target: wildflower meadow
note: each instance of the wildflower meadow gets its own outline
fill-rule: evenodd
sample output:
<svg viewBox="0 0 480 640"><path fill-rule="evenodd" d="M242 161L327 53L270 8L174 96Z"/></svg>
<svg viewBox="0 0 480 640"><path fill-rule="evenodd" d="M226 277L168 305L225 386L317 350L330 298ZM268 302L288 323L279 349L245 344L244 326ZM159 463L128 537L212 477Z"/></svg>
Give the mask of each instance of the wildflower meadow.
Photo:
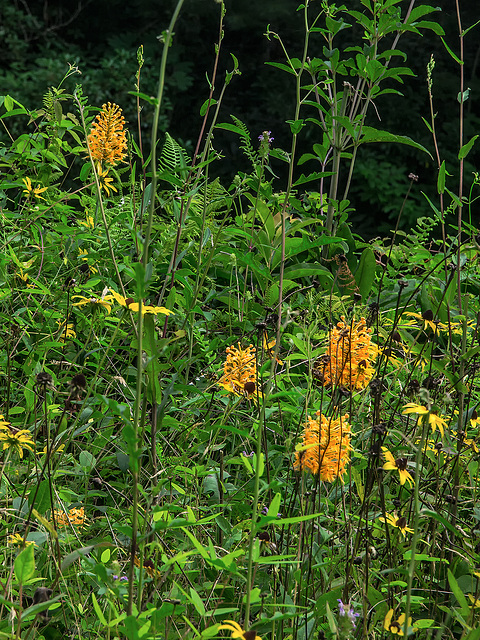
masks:
<svg viewBox="0 0 480 640"><path fill-rule="evenodd" d="M270 74L287 74L292 89L284 107L291 143L281 149L274 130L250 131L240 114L223 110L224 97L234 92L243 61L222 52L226 3L217 0L219 35L206 66L203 106L190 116L199 126L192 153L169 133L159 132L170 50L184 1L179 0L158 44L162 52L156 96L143 91L144 50L138 46L136 76L124 104L89 100L88 81L77 83L83 69L73 61L37 104L24 104L14 95L0 95L0 230L0 479L1 503L0 640L154 640L228 638L250 640L388 639L392 637L480 640L480 438L480 351L479 176L474 163L477 135L465 135L468 98L462 43L478 35L478 26L461 23L461 0L449 3L459 12L458 31L452 39L437 22L439 7L403 0L361 0L361 12L326 0L292 4L292 14L302 15L303 33L293 45L265 24L265 37L281 45L284 62L270 62ZM434 198L424 193L411 228L403 231L402 214L417 175L405 176L405 192L389 234L363 239L350 221L356 205L350 188L361 151L406 145L434 167ZM456 157L444 157L438 131L435 58L426 51L418 91L427 94L431 108L420 123L430 133L430 145L384 129L376 114L385 96L397 101L400 121L410 115L401 91L403 78L413 74L402 48L403 38L420 38L428 31L441 41L458 67L458 85L452 89L451 103L458 113ZM242 152L245 166L227 181L220 172L224 155L215 137L227 131ZM296 151L301 138L311 141L309 154ZM126 121L125 110L136 113L138 121Z"/></svg>

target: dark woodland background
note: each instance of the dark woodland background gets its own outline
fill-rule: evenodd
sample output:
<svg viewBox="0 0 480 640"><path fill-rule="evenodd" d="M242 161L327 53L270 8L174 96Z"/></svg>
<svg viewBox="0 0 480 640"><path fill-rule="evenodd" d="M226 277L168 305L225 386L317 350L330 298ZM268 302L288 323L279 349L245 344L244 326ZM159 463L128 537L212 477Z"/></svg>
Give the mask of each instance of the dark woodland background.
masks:
<svg viewBox="0 0 480 640"><path fill-rule="evenodd" d="M138 45L144 45L145 64L141 75L141 92L155 96L162 48L158 36L167 28L176 2L169 0L0 0L0 94L10 94L30 109L41 108L42 97L49 86L57 86L67 69L67 62L78 64L83 75L70 78L65 87L70 91L81 82L92 106L113 100L121 106L134 134L136 129L135 98L127 93L134 90ZM226 70L232 70L231 52L238 58L241 75L234 77L226 93L220 121L229 121L232 113L247 125L254 139L264 130L270 130L275 138L274 146L290 148L290 129L284 121L293 117L294 87L291 76L264 64L268 61L284 61L279 43L264 36L267 25L281 36L291 56L301 56L304 32L301 12L296 12L297 3L290 0L227 0L218 88L222 86ZM439 38L428 30L422 38L412 33L401 37L398 48L404 50L415 77L406 77L404 85L392 84L404 94L380 96L376 104L380 121L372 108L369 125L410 137L433 151L432 138L421 118L430 119L425 68L433 52L435 59L434 94L440 152L452 176L447 186L455 191L457 184L459 65L450 57ZM361 147L349 199L356 211L351 217L355 232L367 237L392 230L409 184L410 171L420 176L403 213L402 226L408 230L416 218L431 213L422 191L435 200L436 168L428 156L408 146L375 144ZM209 94L205 73L211 76L218 33L220 5L213 0L186 0L175 30L174 43L169 54L167 83L161 126L192 154L201 125L200 107ZM479 91L480 25L471 30L465 38L465 87L471 88L466 108L464 142L480 131ZM238 146L238 137L217 131L214 144L225 158L211 167L226 183L239 171L250 168ZM455 0L423 4L441 5L442 10L427 18L441 23L447 43L456 54L460 54ZM480 6L477 0L460 0L464 30L480 19ZM319 130L312 126L303 129L298 156L311 151ZM342 48L361 43L361 33L355 28L342 31L336 44ZM469 153L466 165L467 184L477 167L478 151ZM142 117L146 139L150 137L152 107L146 103ZM279 178L274 188L281 190L285 184L282 162L274 161L273 168ZM323 40L312 40L311 57L322 55ZM348 8L363 10L359 0L347 1ZM318 168L307 164L299 168L304 172ZM321 6L312 2L312 13ZM5 142L5 131L0 132L1 139ZM408 3L402 2L404 12Z"/></svg>

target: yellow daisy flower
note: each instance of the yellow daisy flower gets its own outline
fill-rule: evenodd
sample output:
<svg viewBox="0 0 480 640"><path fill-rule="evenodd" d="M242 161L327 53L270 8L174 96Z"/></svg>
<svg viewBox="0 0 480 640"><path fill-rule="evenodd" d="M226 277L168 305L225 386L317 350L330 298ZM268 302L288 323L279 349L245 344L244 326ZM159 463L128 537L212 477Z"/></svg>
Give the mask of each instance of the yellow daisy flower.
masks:
<svg viewBox="0 0 480 640"><path fill-rule="evenodd" d="M241 626L237 622L230 620L224 620L223 623L219 626L219 630L225 629L231 631L231 639L250 640L261 640L261 637L256 635L255 631L247 631L243 630Z"/></svg>
<svg viewBox="0 0 480 640"><path fill-rule="evenodd" d="M410 473L406 470L407 462L407 458L399 458L395 459L392 454L387 447L382 447L383 454L386 461L382 468L385 470L398 470L400 482L403 486L407 481L411 487L412 485L413 487L414 481Z"/></svg>
<svg viewBox="0 0 480 640"><path fill-rule="evenodd" d="M139 303L135 302L133 298L125 298L121 295L112 289L110 289L112 296L116 301L120 305L124 307L129 309L134 312L138 312L140 307ZM148 314L152 314L156 315L160 313L168 316L173 312L165 307L161 307L148 305L142 305L142 315Z"/></svg>
<svg viewBox="0 0 480 640"><path fill-rule="evenodd" d="M404 634L405 614L401 614L396 621L392 620L394 612L391 608L387 613L384 622L384 628L391 633L396 635L403 636ZM412 623L411 616L408 619L408 627L411 627ZM415 626L413 629L415 630Z"/></svg>
<svg viewBox="0 0 480 640"><path fill-rule="evenodd" d="M36 198L45 199L44 197L40 195L42 193L46 191L48 187L33 187L31 180L28 176L22 179L22 180L25 185L25 189L24 189L23 193L28 197L32 196Z"/></svg>
<svg viewBox="0 0 480 640"><path fill-rule="evenodd" d="M20 458L23 459L23 449L26 449L30 451L34 450L35 443L32 439L30 430L19 430L12 427L11 424L5 421L3 415L0 415L0 444L4 451L10 448L17 452Z"/></svg>
<svg viewBox="0 0 480 640"><path fill-rule="evenodd" d="M72 296L72 300L74 299L78 299L78 302L74 302L72 306L77 306L81 307L89 304L92 305L102 307L106 309L109 314L112 306L111 302L113 301L114 297L110 295L104 295L100 298L93 297L87 298L80 295L76 295Z"/></svg>
<svg viewBox="0 0 480 640"><path fill-rule="evenodd" d="M407 403L403 408L403 414L406 415L413 413L417 414L419 416L418 420L419 424L423 424L424 416L428 415L428 422L432 429L433 434L438 426L442 439L444 436L444 429L448 426L445 420L434 411L427 409L425 406L414 403Z"/></svg>
<svg viewBox="0 0 480 640"><path fill-rule="evenodd" d="M407 522L405 516L398 517L396 512L395 511L393 515L386 512L386 517L381 517L378 519L382 522L386 523L391 526L399 529L405 539L406 532L413 533L413 530L407 526Z"/></svg>
<svg viewBox="0 0 480 640"><path fill-rule="evenodd" d="M113 178L108 175L108 171L107 169L103 171L100 167L97 171L100 185L101 188L105 190L107 196L110 196L110 191L117 192L117 188L113 186L112 181L113 183Z"/></svg>

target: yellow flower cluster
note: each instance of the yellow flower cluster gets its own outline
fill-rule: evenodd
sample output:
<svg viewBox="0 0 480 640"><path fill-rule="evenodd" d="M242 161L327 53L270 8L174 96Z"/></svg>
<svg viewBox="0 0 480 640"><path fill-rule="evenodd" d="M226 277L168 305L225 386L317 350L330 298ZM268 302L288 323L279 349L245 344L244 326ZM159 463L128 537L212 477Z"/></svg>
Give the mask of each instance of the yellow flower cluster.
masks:
<svg viewBox="0 0 480 640"><path fill-rule="evenodd" d="M302 444L297 448L294 465L295 470L308 470L315 475L319 474L321 481L333 482L339 476L343 483L343 476L346 472L346 467L350 459L351 443L350 445L351 428L348 422L349 417L348 413L336 419L326 417L318 410L316 413L317 419L313 419L309 416L303 435Z"/></svg>
<svg viewBox="0 0 480 640"><path fill-rule="evenodd" d="M81 526L85 524L86 519L84 509L83 507L79 508L73 508L68 511L68 515L64 510L54 510L55 520L57 527L65 527L71 525L76 525Z"/></svg>
<svg viewBox="0 0 480 640"><path fill-rule="evenodd" d="M244 395L248 396L256 394L256 383L257 379L256 362L256 350L254 346L250 345L244 350L238 342L238 347L232 346L226 348L227 358L224 364L224 372L217 384L221 386L227 391L240 396Z"/></svg>
<svg viewBox="0 0 480 640"><path fill-rule="evenodd" d="M114 103L102 104L102 111L97 115L88 138L88 144L93 160L102 165L113 165L123 160L127 147L126 134L124 129L125 121L119 106Z"/></svg>
<svg viewBox="0 0 480 640"><path fill-rule="evenodd" d="M324 386L343 386L349 389L362 389L366 387L374 374L371 364L377 357L378 349L376 345L371 342L370 331L367 327L364 317L355 323L347 324L343 315L342 320L338 322L331 334L327 352L321 359L320 372Z"/></svg>

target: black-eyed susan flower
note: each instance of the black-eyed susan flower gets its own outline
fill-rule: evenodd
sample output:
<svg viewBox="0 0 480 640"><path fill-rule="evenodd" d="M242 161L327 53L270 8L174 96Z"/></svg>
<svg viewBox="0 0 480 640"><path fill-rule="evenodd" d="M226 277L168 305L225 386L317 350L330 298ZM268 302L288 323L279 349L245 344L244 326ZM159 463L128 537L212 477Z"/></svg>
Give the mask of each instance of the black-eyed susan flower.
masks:
<svg viewBox="0 0 480 640"><path fill-rule="evenodd" d="M62 510L54 510L55 521L57 526L61 528L71 525L82 526L85 524L86 520L85 512L84 511L84 506L79 508L73 508L66 512Z"/></svg>
<svg viewBox="0 0 480 640"><path fill-rule="evenodd" d="M98 269L89 263L88 252L87 250L79 248L79 256L86 265L87 266L79 269L82 271L87 271L92 274L98 273Z"/></svg>
<svg viewBox="0 0 480 640"><path fill-rule="evenodd" d="M59 327L60 332L59 341L64 343L68 339L75 338L76 336L73 323L69 323L64 321L57 320L56 322Z"/></svg>
<svg viewBox="0 0 480 640"><path fill-rule="evenodd" d="M407 459L403 457L395 459L392 454L387 447L382 447L383 454L386 461L382 468L385 470L396 470L399 474L400 484L404 485L406 481L411 486L415 483L411 475L407 470Z"/></svg>
<svg viewBox="0 0 480 640"><path fill-rule="evenodd" d="M8 535L7 539L7 543L12 546L21 547L33 545L35 546L35 542L34 541L24 540L23 536L21 534L17 533L16 534L12 534Z"/></svg>
<svg viewBox="0 0 480 640"><path fill-rule="evenodd" d="M122 114L122 111L118 105L109 102L102 105L102 110L96 117L88 137L88 144L93 160L98 163L103 167L106 165L114 165L122 160L125 155L127 147L127 143L125 129L125 120Z"/></svg>
<svg viewBox="0 0 480 640"><path fill-rule="evenodd" d="M93 216L89 214L88 210L86 210L85 215L85 221L79 221L79 224L86 227L88 229L89 229L93 230L95 225Z"/></svg>
<svg viewBox="0 0 480 640"><path fill-rule="evenodd" d="M224 620L222 624L219 626L219 630L225 629L226 630L231 631L231 639L250 640L261 640L260 636L256 635L255 631L247 631L243 630L241 626L237 622L230 620Z"/></svg>
<svg viewBox="0 0 480 640"><path fill-rule="evenodd" d="M276 343L276 339L268 340L268 336L265 331L263 337L263 351L267 354L269 358L274 359L274 354ZM279 365L283 365L283 361L277 358L276 357L276 361Z"/></svg>
<svg viewBox="0 0 480 640"><path fill-rule="evenodd" d="M445 419L440 416L434 411L427 409L425 406L414 403L407 403L403 408L402 414L406 415L414 413L419 416L418 420L419 424L422 424L425 416L428 416L428 423L431 427L433 433L438 428L443 439L444 435L444 429L448 427Z"/></svg>
<svg viewBox="0 0 480 640"><path fill-rule="evenodd" d="M112 296L120 306L127 308L134 312L138 312L140 307L139 303L135 302L133 298L125 298L121 295L112 289L110 289ZM170 315L172 311L164 307L155 306L142 304L142 315L148 314L152 314L156 315L159 314Z"/></svg>
<svg viewBox="0 0 480 640"><path fill-rule="evenodd" d="M154 561L150 558L148 559L144 559L143 563L143 567L148 576L154 579L157 578L157 579L161 577L161 573L155 566ZM134 559L134 563L136 567L140 568L141 565L139 557L135 555Z"/></svg>
<svg viewBox="0 0 480 640"><path fill-rule="evenodd" d="M109 169L103 170L99 167L98 173L98 177L100 185L100 188L104 190L109 197L110 195L110 191L117 192L117 188L113 186L113 178L107 174Z"/></svg>
<svg viewBox="0 0 480 640"><path fill-rule="evenodd" d="M32 439L30 430L19 430L12 427L11 424L5 421L3 415L0 415L0 444L4 451L11 448L18 454L20 458L23 458L23 450L26 449L30 451L34 450L35 443Z"/></svg>
<svg viewBox="0 0 480 640"><path fill-rule="evenodd" d="M351 389L362 389L367 386L374 374L373 364L378 354L378 347L371 342L370 331L367 327L365 319L361 318L358 322L348 324L343 316L341 320L332 331L326 353L316 365L324 385L334 387L341 386Z"/></svg>
<svg viewBox="0 0 480 640"><path fill-rule="evenodd" d="M294 469L301 471L310 471L313 475L318 475L322 481L332 482L339 476L343 483L343 476L346 472L346 467L350 459L350 452L352 448L350 443L351 433L351 428L348 422L348 414L335 419L326 417L318 410L315 415L317 419L312 419L309 415L304 431L301 445L297 447L295 456Z"/></svg>
<svg viewBox="0 0 480 640"><path fill-rule="evenodd" d="M238 342L238 348L234 346L230 346L226 348L227 357L224 366L224 372L218 382L226 391L241 396L245 395L250 396L256 394L257 371L256 366L256 349L252 344L243 349Z"/></svg>
<svg viewBox="0 0 480 640"><path fill-rule="evenodd" d="M395 512L392 514L386 513L385 517L380 517L379 519L380 521L388 524L388 525L399 529L405 539L406 532L413 533L413 530L407 526L407 519L403 516L398 517L397 513Z"/></svg>
<svg viewBox="0 0 480 640"><path fill-rule="evenodd" d="M74 299L78 299L78 302L74 302L72 306L77 306L79 307L87 305L91 305L95 307L101 307L106 309L109 314L111 312L112 302L115 298L111 295L106 295L105 293L100 297L89 297L89 298L79 295L72 296L72 300Z"/></svg>
<svg viewBox="0 0 480 640"><path fill-rule="evenodd" d="M480 424L480 418L478 415L476 410L473 410L470 420L470 425L474 428Z"/></svg>
<svg viewBox="0 0 480 640"><path fill-rule="evenodd" d="M46 199L40 194L46 191L48 187L33 187L31 180L28 176L22 179L22 180L25 185L25 188L23 192L28 198L32 196L35 198Z"/></svg>
<svg viewBox="0 0 480 640"><path fill-rule="evenodd" d="M480 600L475 598L473 595L474 594L467 594L467 595L471 602L473 607L478 608L480 608ZM477 575L477 574L478 573L474 574Z"/></svg>
<svg viewBox="0 0 480 640"><path fill-rule="evenodd" d="M390 609L387 613L384 620L384 626L385 630L395 635L404 636L405 614L401 614L397 620L393 620L394 610ZM412 619L410 616L408 619L408 628L411 628L412 624ZM413 630L416 630L414 626Z"/></svg>

